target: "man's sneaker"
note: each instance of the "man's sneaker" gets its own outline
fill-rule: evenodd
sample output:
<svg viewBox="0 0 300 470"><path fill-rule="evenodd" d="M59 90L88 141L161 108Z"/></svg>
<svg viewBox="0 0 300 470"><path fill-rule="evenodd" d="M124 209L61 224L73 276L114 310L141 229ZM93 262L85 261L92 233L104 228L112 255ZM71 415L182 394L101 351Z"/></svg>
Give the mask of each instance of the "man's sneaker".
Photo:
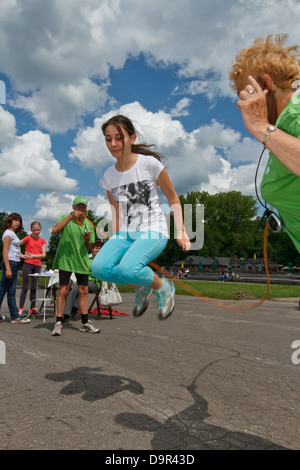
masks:
<svg viewBox="0 0 300 470"><path fill-rule="evenodd" d="M92 324L90 320L87 320L89 321L85 324L82 323L80 329L79 327L79 331L84 332L95 333L99 333L100 331L100 329L95 328Z"/></svg>
<svg viewBox="0 0 300 470"><path fill-rule="evenodd" d="M4 315L0 315L0 322L4 322L5 320L5 316Z"/></svg>
<svg viewBox="0 0 300 470"><path fill-rule="evenodd" d="M21 317L11 320L11 322L12 324L17 323L21 323L23 324L32 322L31 321L31 320L27 318L27 319Z"/></svg>
<svg viewBox="0 0 300 470"><path fill-rule="evenodd" d="M62 324L62 322L61 321L57 321L55 324L54 328L51 334L53 336L61 336Z"/></svg>
<svg viewBox="0 0 300 470"><path fill-rule="evenodd" d="M162 320L168 318L172 313L174 309L175 305L175 286L173 282L168 279L164 278L164 284L161 289L155 291L157 297L158 303L158 317Z"/></svg>
<svg viewBox="0 0 300 470"><path fill-rule="evenodd" d="M143 287L141 288L136 290L135 303L133 311L133 316L137 317L141 316L146 310L148 307L150 297L153 291L153 289L149 287Z"/></svg>

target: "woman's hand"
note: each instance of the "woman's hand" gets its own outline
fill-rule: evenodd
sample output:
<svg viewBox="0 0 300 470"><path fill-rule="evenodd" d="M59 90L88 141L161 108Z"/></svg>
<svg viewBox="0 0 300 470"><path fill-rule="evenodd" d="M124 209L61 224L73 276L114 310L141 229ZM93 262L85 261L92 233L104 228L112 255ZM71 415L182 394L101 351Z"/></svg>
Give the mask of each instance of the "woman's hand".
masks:
<svg viewBox="0 0 300 470"><path fill-rule="evenodd" d="M247 129L259 142L263 143L265 139L268 126L276 124L277 114L282 112L285 108L289 100L293 97L294 93L293 88L284 93L273 83L269 75L265 74L261 77L264 84L264 90L251 75L248 77L249 83L239 94L239 100L237 104L242 114L244 123ZM277 128L276 132L272 132L270 137L267 141L267 149L287 168L298 177L300 177L300 138L289 134ZM275 97L276 93L282 99L276 101Z"/></svg>
<svg viewBox="0 0 300 470"><path fill-rule="evenodd" d="M268 118L267 100L266 97L269 91L269 89L263 90L256 80L251 76L248 77L249 83L239 94L239 100L237 105L242 114L242 117L246 128L257 140L261 140L261 135L265 135L267 127L270 125Z"/></svg>

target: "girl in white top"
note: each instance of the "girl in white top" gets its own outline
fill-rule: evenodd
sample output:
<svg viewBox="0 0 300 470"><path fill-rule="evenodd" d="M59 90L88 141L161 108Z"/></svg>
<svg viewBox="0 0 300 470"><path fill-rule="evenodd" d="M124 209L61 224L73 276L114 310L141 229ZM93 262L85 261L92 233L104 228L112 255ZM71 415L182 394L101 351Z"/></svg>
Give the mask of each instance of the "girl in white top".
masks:
<svg viewBox="0 0 300 470"><path fill-rule="evenodd" d="M4 298L7 293L7 301L10 313L11 323L29 323L30 319L22 319L19 314L16 302L16 291L18 275L18 272L20 257L24 258L25 256L20 254L20 241L17 235L22 231L22 217L16 213L11 213L5 220L4 224L5 230L2 237L3 245L3 258L1 262L1 266L2 274L0 282L0 309ZM4 321L5 317L1 315L0 317L0 321Z"/></svg>
<svg viewBox="0 0 300 470"><path fill-rule="evenodd" d="M136 286L136 296L133 314L138 317L143 314L148 306L150 295L154 289L158 299L158 315L160 319L166 319L172 312L175 305L175 288L172 281L160 277L147 265L164 250L168 239L168 232L166 220L162 211L158 194L158 185L162 190L172 210L177 231L177 242L184 251L190 250L190 241L186 233L183 222L181 206L178 196L164 167L161 162L162 156L151 149L151 145L135 144L137 133L131 121L126 116L118 115L108 120L102 127L107 147L117 162L104 173L103 182L112 208L113 218L113 235L101 250L92 263L92 270L95 277L105 281Z"/></svg>

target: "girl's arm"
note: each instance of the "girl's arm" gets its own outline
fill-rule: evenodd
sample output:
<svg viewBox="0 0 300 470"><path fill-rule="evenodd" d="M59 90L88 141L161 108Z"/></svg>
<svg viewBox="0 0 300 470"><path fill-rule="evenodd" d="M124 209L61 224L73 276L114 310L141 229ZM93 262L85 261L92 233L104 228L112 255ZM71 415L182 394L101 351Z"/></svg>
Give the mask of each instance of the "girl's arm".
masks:
<svg viewBox="0 0 300 470"><path fill-rule="evenodd" d="M42 248L41 259L44 259L46 256L46 244L43 244Z"/></svg>
<svg viewBox="0 0 300 470"><path fill-rule="evenodd" d="M41 253L40 254L36 254L28 253L28 258L33 259L44 259L46 256L46 245L45 243L42 247Z"/></svg>
<svg viewBox="0 0 300 470"><path fill-rule="evenodd" d="M12 274L10 266L8 254L10 245L11 243L11 238L10 236L6 236L4 239L3 244L3 260L5 265L6 271L6 278L12 278Z"/></svg>
<svg viewBox="0 0 300 470"><path fill-rule="evenodd" d="M107 191L109 201L111 206L112 214L112 228L113 234L117 233L119 231L120 227L120 207L118 203L114 200L110 191Z"/></svg>
<svg viewBox="0 0 300 470"><path fill-rule="evenodd" d="M177 236L177 244L181 247L183 251L190 251L191 244L185 229L183 221L182 209L179 198L174 188L167 171L164 168L157 179L157 184L159 185L168 201L171 210L173 214L176 228Z"/></svg>
<svg viewBox="0 0 300 470"><path fill-rule="evenodd" d="M29 254L25 253L24 255L21 251L20 256L20 258L25 259L26 259L30 258ZM25 244L26 247L26 244L25 239L23 239L19 241L19 245L21 246Z"/></svg>

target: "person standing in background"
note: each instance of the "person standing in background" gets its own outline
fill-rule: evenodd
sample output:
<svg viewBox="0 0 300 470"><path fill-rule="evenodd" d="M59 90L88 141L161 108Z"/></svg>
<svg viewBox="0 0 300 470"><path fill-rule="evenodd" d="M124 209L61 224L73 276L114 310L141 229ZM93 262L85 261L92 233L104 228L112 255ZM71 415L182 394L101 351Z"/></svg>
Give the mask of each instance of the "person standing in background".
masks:
<svg viewBox="0 0 300 470"><path fill-rule="evenodd" d="M4 227L5 229L2 237L3 245L3 258L0 264L2 272L0 283L0 310L5 296L7 293L7 301L11 319L11 323L21 323L23 324L28 323L32 320L24 319L19 315L16 300L16 291L18 276L19 262L21 257L25 259L25 255L21 255L20 248L20 241L17 235L22 231L22 218L20 214L16 213L12 213L4 220ZM5 317L0 314L0 321L4 321Z"/></svg>
<svg viewBox="0 0 300 470"><path fill-rule="evenodd" d="M96 333L100 332L100 329L95 328L88 319L88 279L89 275L88 258L88 253L95 241L95 233L91 224L85 219L84 215L87 209L87 198L78 195L74 200L72 205L73 211L68 215L61 216L51 231L54 233L61 233L61 237L53 264L53 269L59 269L59 290L57 300L57 313L55 326L52 332L52 336L61 336L62 326L64 319L63 314L66 300L69 290L71 274L74 273L76 277L79 291L79 305L81 312L81 317L82 323L79 331L83 332Z"/></svg>
<svg viewBox="0 0 300 470"><path fill-rule="evenodd" d="M29 274L39 274L41 271L42 261L40 261L46 257L46 241L40 237L41 225L39 222L35 221L31 223L31 235L24 237L20 242L20 246L25 245L26 249L26 258L24 262L22 271L23 277L23 283L20 298L19 311L19 315L22 316L27 292L30 284L30 314L41 314L37 311L35 303L38 278L34 277L31 277L31 284Z"/></svg>
<svg viewBox="0 0 300 470"><path fill-rule="evenodd" d="M276 35L265 38L257 38L251 46L240 51L237 55L229 76L233 89L237 92L239 99L237 104L242 116L246 128L269 152L269 157L261 183L261 195L266 202L276 208L287 232L297 249L300 253L300 103L299 95L296 91L300 84L300 64L298 46L286 46L287 35Z"/></svg>
<svg viewBox="0 0 300 470"><path fill-rule="evenodd" d="M91 269L92 262L93 260L100 250L104 243L100 240L96 240L92 247L92 255L87 255L88 259L87 261L89 269L88 288L89 293L94 292L100 290L101 286L101 282L93 276ZM64 319L69 319L72 315L72 313L77 311L79 308L78 300L79 296L78 284L76 282L67 296L64 311Z"/></svg>

